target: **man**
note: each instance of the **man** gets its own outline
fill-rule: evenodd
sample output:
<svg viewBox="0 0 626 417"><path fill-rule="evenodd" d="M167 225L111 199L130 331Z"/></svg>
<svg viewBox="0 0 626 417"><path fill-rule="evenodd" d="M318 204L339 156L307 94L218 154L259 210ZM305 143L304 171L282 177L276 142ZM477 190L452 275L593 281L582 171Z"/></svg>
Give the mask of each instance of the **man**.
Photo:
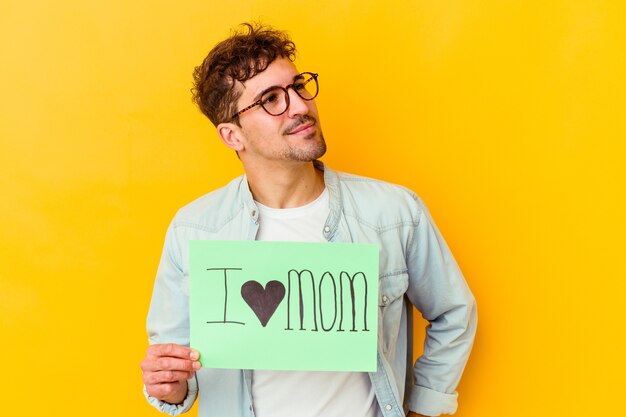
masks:
<svg viewBox="0 0 626 417"><path fill-rule="evenodd" d="M155 284L148 320L150 343L142 367L146 395L150 403L172 416L189 410L200 392L199 416L311 417L316 416L400 417L408 414L434 416L457 411L456 388L470 352L476 327L476 309L474 299L450 252L420 199L411 191L384 182L336 172L319 162L326 149L315 100L318 92L318 74L298 71L294 65L296 47L286 34L267 27L246 25L247 32L237 33L217 45L195 71L194 99L204 114L213 122L223 143L237 153L247 174L180 209L169 228ZM188 241L193 239L315 241L374 243L380 246L378 367L376 372L302 372L233 370L200 368L198 353L189 347L188 286ZM416 306L430 323L422 356L411 367L412 327L407 301Z"/></svg>

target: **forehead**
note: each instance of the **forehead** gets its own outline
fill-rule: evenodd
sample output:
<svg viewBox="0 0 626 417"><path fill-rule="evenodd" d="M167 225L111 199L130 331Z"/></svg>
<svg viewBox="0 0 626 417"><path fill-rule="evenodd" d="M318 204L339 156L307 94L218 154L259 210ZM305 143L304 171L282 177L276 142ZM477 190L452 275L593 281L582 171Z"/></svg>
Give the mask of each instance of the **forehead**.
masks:
<svg viewBox="0 0 626 417"><path fill-rule="evenodd" d="M250 100L266 89L273 86L285 86L291 84L295 76L299 74L298 70L292 62L286 58L278 58L269 65L266 70L256 75L242 84L243 89L240 99L242 101Z"/></svg>

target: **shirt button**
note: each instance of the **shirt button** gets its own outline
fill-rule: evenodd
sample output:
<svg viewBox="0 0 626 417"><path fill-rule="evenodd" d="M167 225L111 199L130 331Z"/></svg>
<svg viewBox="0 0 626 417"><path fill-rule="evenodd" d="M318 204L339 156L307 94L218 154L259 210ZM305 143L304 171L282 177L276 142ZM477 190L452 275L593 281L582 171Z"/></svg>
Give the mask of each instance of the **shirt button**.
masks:
<svg viewBox="0 0 626 417"><path fill-rule="evenodd" d="M325 226L324 229L324 233L329 233L330 229L330 228L329 226Z"/></svg>
<svg viewBox="0 0 626 417"><path fill-rule="evenodd" d="M256 214L256 210L252 210L251 215L253 217L255 217Z"/></svg>
<svg viewBox="0 0 626 417"><path fill-rule="evenodd" d="M383 295L382 298L383 304L385 305L387 304L389 300L387 296L385 295Z"/></svg>
<svg viewBox="0 0 626 417"><path fill-rule="evenodd" d="M392 410L392 406L389 404L388 403L385 407L386 410L388 411Z"/></svg>

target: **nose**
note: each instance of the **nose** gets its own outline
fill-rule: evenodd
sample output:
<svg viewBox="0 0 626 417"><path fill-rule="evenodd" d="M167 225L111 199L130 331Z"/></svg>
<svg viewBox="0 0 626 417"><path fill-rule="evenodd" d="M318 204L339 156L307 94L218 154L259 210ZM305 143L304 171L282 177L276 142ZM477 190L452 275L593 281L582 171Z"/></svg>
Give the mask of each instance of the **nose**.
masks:
<svg viewBox="0 0 626 417"><path fill-rule="evenodd" d="M291 118L307 114L309 111L308 102L304 100L291 88L287 90L289 95L289 101L288 116Z"/></svg>

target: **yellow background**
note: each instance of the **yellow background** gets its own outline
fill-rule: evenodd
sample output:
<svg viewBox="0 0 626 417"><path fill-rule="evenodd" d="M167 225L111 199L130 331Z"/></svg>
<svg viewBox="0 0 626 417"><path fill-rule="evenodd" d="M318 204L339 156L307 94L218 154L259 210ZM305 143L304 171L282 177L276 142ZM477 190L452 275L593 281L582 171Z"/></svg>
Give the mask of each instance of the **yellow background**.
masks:
<svg viewBox="0 0 626 417"><path fill-rule="evenodd" d="M212 46L243 20L259 19L290 31L300 50L299 69L320 72L319 108L329 151L324 160L334 168L401 183L417 191L427 204L458 260L479 303L479 333L461 385L459 417L620 415L623 407L625 271L624 170L626 127L626 4L622 1L457 0L369 1L330 0L307 2L253 1L43 1L3 0L0 4L0 168L0 339L2 411L15 416L158 416L142 397L139 365L147 343L144 323L165 229L177 208L243 172L235 155L220 144L211 124L190 103L191 72Z"/></svg>

